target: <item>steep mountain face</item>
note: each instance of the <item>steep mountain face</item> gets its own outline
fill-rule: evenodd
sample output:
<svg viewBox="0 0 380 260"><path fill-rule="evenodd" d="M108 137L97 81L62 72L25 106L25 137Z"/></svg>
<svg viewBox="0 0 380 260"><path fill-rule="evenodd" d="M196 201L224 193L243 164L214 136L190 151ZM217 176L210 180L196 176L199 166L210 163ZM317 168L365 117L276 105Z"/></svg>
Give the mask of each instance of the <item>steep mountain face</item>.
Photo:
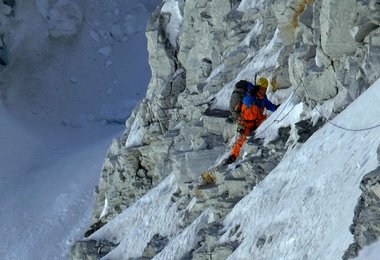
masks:
<svg viewBox="0 0 380 260"><path fill-rule="evenodd" d="M215 1L205 0L195 1L167 0L162 3L153 14L146 31L152 76L146 96L135 109L126 123L125 133L114 141L108 151L101 174L100 182L95 194L96 203L92 217L92 227L86 234L90 239L77 242L73 249L73 259L96 259L111 252L106 258L115 258L123 251L125 258L136 258L149 259L154 257L166 259L170 250L175 250L168 241L174 236L195 229L201 239L181 251L187 253L177 256L198 259L226 259L240 243L217 243L223 232L223 219L238 201L246 195L275 168L287 151L300 148L311 135L328 120L333 118L369 87L380 75L380 2L376 0L323 0ZM228 172L216 172L219 185L210 189L199 189L197 185L200 174L229 153L228 145L234 138L236 125L226 121L228 114L228 99L236 82L241 79L253 81L256 73L266 76L272 81L268 97L276 104L287 104L287 98L294 95L303 108L298 118L276 129L272 139L264 142L256 139L245 145L242 152L248 155L241 165L233 171L233 180L227 180ZM121 236L101 235L109 224L117 222L119 214L141 202L140 198L159 185L168 185L174 192L168 195L175 206L166 206L177 214L177 230L160 231L152 227L150 231L141 230L142 248L137 246L129 250ZM372 188L361 197L351 229L357 240L344 257L353 256L365 245L377 239L379 223L374 217L362 218L376 215L378 202L378 186L377 174L368 174L363 181L363 187ZM256 242L257 249L271 243L272 236L264 236ZM176 177L169 184L165 184L169 175ZM366 234L368 225L374 232ZM208 211L209 207L213 207L212 214Z"/></svg>

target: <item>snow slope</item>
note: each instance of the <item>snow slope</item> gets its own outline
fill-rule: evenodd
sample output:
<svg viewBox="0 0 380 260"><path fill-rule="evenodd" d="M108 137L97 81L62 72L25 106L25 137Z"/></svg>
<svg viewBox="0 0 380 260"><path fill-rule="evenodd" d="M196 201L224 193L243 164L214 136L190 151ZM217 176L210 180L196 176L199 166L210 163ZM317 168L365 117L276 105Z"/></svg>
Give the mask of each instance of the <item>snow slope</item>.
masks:
<svg viewBox="0 0 380 260"><path fill-rule="evenodd" d="M1 172L1 185L2 195L0 199L2 224L0 229L1 237L6 238L2 241L0 249L3 259L66 259L69 246L73 239L79 235L88 224L89 215L92 208L93 190L98 180L98 176L106 150L110 142L110 133L116 134L114 129L105 130L102 136L93 132L88 132L94 140L92 145L85 144L68 140L67 146L59 147L63 149L68 148L68 150L55 150L54 146L47 144L42 139L38 145L32 145L25 143L19 147L23 148L22 153L34 153L35 156L26 156L26 160L12 149L13 160L1 163L5 166ZM12 139L25 138L16 134L11 135ZM12 163L19 163L12 168Z"/></svg>
<svg viewBox="0 0 380 260"><path fill-rule="evenodd" d="M150 79L150 72L146 47L145 26L150 14L160 1L115 0L105 1L60 1L55 6L50 0L17 2L14 21L4 25L9 32L10 63L0 71L0 107L0 188L2 192L0 199L0 238L0 254L2 259L67 259L68 248L75 238L82 235L88 224L93 198L93 191L99 180L99 175L106 151L113 137L118 136L124 129L124 122L137 102L143 97ZM78 31L75 36L65 37L59 36L68 32ZM70 16L67 10L75 11L76 17Z"/></svg>
<svg viewBox="0 0 380 260"><path fill-rule="evenodd" d="M329 123L319 130L300 148L290 150L280 164L248 195L237 204L224 221L225 227L220 243L233 240L241 240L241 244L228 259L340 259L353 239L348 227L352 222L355 206L361 193L359 186L362 176L378 166L377 150L380 143L380 123L374 115L380 112L376 102L380 97L380 78L361 96ZM157 259L175 259L186 254L189 249L183 245L192 245L198 241L199 226L212 222L212 209L206 210L208 217L200 216L193 224L196 228L190 227L176 235L180 230L175 212L170 212L175 203L159 203L158 198L169 201L168 187L174 188L172 175L109 223L95 233L90 239L108 239L121 244L103 259L120 259L123 255L139 256L154 232L173 236L170 245L171 251L167 248L154 258ZM294 101L284 103L286 108L277 110L258 130L258 132L267 127L280 127L272 123L279 117L278 113L285 114L290 110L292 111L283 122L294 123L300 120L300 114L312 118L317 111L302 111L303 105ZM363 255L361 259L376 259L376 249L371 248L369 252ZM155 212L153 221L152 214L141 214L140 210L132 210L142 206ZM267 242L261 247L257 247L256 243L259 239ZM268 131L263 136L272 140L272 131ZM366 128L376 126L365 131L354 130ZM132 253L129 249L132 245L134 249ZM351 130L344 130L337 125ZM170 229L166 227L171 223Z"/></svg>
<svg viewBox="0 0 380 260"><path fill-rule="evenodd" d="M353 239L348 229L353 220L354 208L361 193L359 185L363 175L378 167L377 149L380 143L380 130L378 118L374 116L380 112L379 108L376 104L380 97L380 80L377 80L371 87L333 120L334 124L351 129L359 129L374 126L378 127L365 131L348 131L337 127L331 124L327 124L310 138L299 150L291 152L270 174L263 182L256 186L252 192L237 204L233 210L225 219L226 231L223 240L238 239L227 235L239 224L243 242L228 259L340 259ZM271 241L259 249L255 246L256 242L261 237L267 238L271 237Z"/></svg>

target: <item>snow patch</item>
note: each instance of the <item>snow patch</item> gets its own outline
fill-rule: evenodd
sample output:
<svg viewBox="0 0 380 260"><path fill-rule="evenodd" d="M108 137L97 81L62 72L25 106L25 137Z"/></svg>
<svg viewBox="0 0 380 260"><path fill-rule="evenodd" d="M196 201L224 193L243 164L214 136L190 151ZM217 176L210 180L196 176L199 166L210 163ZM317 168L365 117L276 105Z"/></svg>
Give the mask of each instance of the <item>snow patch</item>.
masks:
<svg viewBox="0 0 380 260"><path fill-rule="evenodd" d="M265 0L242 0L237 9L239 11L243 12L249 9L255 8L259 9L263 9L264 7Z"/></svg>
<svg viewBox="0 0 380 260"><path fill-rule="evenodd" d="M203 228L209 223L214 222L214 217L212 209L208 208L200 216L179 235L174 239L165 247L163 251L162 251L153 258L155 260L172 260L181 259L184 255L192 250L196 245L199 241L199 231Z"/></svg>
<svg viewBox="0 0 380 260"><path fill-rule="evenodd" d="M261 30L263 27L263 22L261 18L257 20L252 30L251 30L240 44L240 46L250 46L252 39L254 39L260 34Z"/></svg>
<svg viewBox="0 0 380 260"><path fill-rule="evenodd" d="M119 215L89 237L88 239L102 240L104 239L120 244L102 259L127 259L141 256L146 245L155 234L159 234L163 236L171 236L177 232L180 220L180 213L177 212L177 205L173 203L171 198L173 193L176 192L178 187L176 183L175 176L171 174L157 186L151 190L130 207L126 209Z"/></svg>
<svg viewBox="0 0 380 260"><path fill-rule="evenodd" d="M179 9L179 6L178 1L174 0L167 0L162 7L161 12L163 14L170 14L170 18L169 22L166 26L165 30L166 32L169 36L169 40L172 46L176 47L177 46L176 42L182 23L183 18Z"/></svg>
<svg viewBox="0 0 380 260"><path fill-rule="evenodd" d="M100 215L99 220L103 218L103 217L107 215L109 207L108 204L108 199L106 194L105 197L104 206Z"/></svg>
<svg viewBox="0 0 380 260"><path fill-rule="evenodd" d="M279 31L277 29L275 33L268 45L257 53L253 51L250 55L251 56L255 55L255 59L254 59L244 68L241 71L236 78L232 81L226 84L215 96L210 98L211 99L215 98L213 101L212 108L224 110L228 110L229 102L230 97L234 87L235 83L243 79L250 81L254 80L252 75L254 75L258 72L262 72L269 69L275 67L279 54L280 54L280 50L273 54L273 51L277 49L277 45L282 42L278 36ZM259 27L255 29L256 31Z"/></svg>
<svg viewBox="0 0 380 260"><path fill-rule="evenodd" d="M98 52L101 54L106 57L109 57L112 51L112 47L110 46L106 46L101 48L100 49L99 47Z"/></svg>
<svg viewBox="0 0 380 260"><path fill-rule="evenodd" d="M138 114L133 122L132 126L127 139L126 141L125 148L129 148L142 145L143 143L143 138L146 131L143 127L143 120Z"/></svg>

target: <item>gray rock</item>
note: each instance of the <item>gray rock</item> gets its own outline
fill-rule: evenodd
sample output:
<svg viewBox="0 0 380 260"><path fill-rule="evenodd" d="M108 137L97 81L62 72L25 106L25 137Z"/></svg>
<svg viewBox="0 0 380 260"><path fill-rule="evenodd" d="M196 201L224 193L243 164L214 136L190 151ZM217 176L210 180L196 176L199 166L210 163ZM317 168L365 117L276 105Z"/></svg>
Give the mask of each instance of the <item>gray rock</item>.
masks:
<svg viewBox="0 0 380 260"><path fill-rule="evenodd" d="M355 213L353 223L350 227L350 231L354 236L354 243L351 244L344 254L343 259L348 259L356 257L362 248L376 241L380 238L380 217L379 219L380 211L380 166L378 168L364 176L360 185L361 190L363 192L359 199L358 203L355 209Z"/></svg>
<svg viewBox="0 0 380 260"><path fill-rule="evenodd" d="M338 92L336 77L336 74L334 70L331 66L322 71L316 66L308 66L308 75L306 75L306 80L301 91L305 91L307 98L314 101L319 102L330 99L336 96Z"/></svg>
<svg viewBox="0 0 380 260"><path fill-rule="evenodd" d="M152 237L152 238L148 243L145 249L144 250L142 257L144 259L151 259L156 255L162 251L169 241L170 240L166 237L161 236L158 234L157 234Z"/></svg>
<svg viewBox="0 0 380 260"><path fill-rule="evenodd" d="M368 21L368 22L362 25L358 28L358 31L354 38L356 42L363 42L366 36L373 31L378 28L379 28L379 25L375 23L371 22L373 21Z"/></svg>
<svg viewBox="0 0 380 260"><path fill-rule="evenodd" d="M112 249L116 247L116 245L110 242L106 241L101 241L90 240L86 241L77 241L73 247L73 248L70 254L70 259L73 260L84 260L82 259L91 260L97 260L109 253Z"/></svg>
<svg viewBox="0 0 380 260"><path fill-rule="evenodd" d="M368 47L368 53L362 67L366 76L367 76L369 82L372 83L378 78L379 78L380 74L379 70L380 68L380 29L376 29L371 35L369 38Z"/></svg>
<svg viewBox="0 0 380 260"><path fill-rule="evenodd" d="M321 37L321 45L325 53L334 60L338 59L345 55L354 53L355 51L354 39L351 35L350 31L354 26L353 22L356 17L356 12L355 12L357 5L355 0L340 1L338 0L327 0L322 2L321 15L320 19L322 32Z"/></svg>
<svg viewBox="0 0 380 260"><path fill-rule="evenodd" d="M323 126L323 124L322 120L320 120L315 124L312 123L311 120L301 120L295 124L296 130L297 128L297 133L299 137L298 142L302 143L306 142L309 137L322 126Z"/></svg>

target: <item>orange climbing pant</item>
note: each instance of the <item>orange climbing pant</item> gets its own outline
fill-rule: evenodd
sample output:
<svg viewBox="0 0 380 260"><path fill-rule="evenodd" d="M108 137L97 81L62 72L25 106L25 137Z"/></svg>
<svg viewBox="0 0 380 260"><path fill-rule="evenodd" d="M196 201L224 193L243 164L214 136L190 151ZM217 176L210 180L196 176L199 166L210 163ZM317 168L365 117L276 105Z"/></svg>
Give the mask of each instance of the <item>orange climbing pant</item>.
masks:
<svg viewBox="0 0 380 260"><path fill-rule="evenodd" d="M258 106L253 104L251 105L247 105L243 103L241 107L240 117L238 120L237 132L238 132L236 141L232 148L231 155L235 157L235 160L239 156L240 150L246 139L249 133L257 128L267 117L264 113L264 107ZM263 98L259 91L258 93L259 94L258 98L261 99Z"/></svg>
<svg viewBox="0 0 380 260"><path fill-rule="evenodd" d="M235 157L236 158L239 156L240 150L244 143L249 133L253 130L257 128L255 122L248 122L240 121L239 123L238 121L237 131L238 131L236 140L233 146L232 145L231 155Z"/></svg>
<svg viewBox="0 0 380 260"><path fill-rule="evenodd" d="M251 132L257 129L260 124L266 119L265 115L261 114L260 118L258 120L252 121L247 121L243 119L239 119L237 129L237 138L233 146L232 145L231 155L235 157L236 158L239 156L241 147L242 147L247 137L250 133Z"/></svg>

